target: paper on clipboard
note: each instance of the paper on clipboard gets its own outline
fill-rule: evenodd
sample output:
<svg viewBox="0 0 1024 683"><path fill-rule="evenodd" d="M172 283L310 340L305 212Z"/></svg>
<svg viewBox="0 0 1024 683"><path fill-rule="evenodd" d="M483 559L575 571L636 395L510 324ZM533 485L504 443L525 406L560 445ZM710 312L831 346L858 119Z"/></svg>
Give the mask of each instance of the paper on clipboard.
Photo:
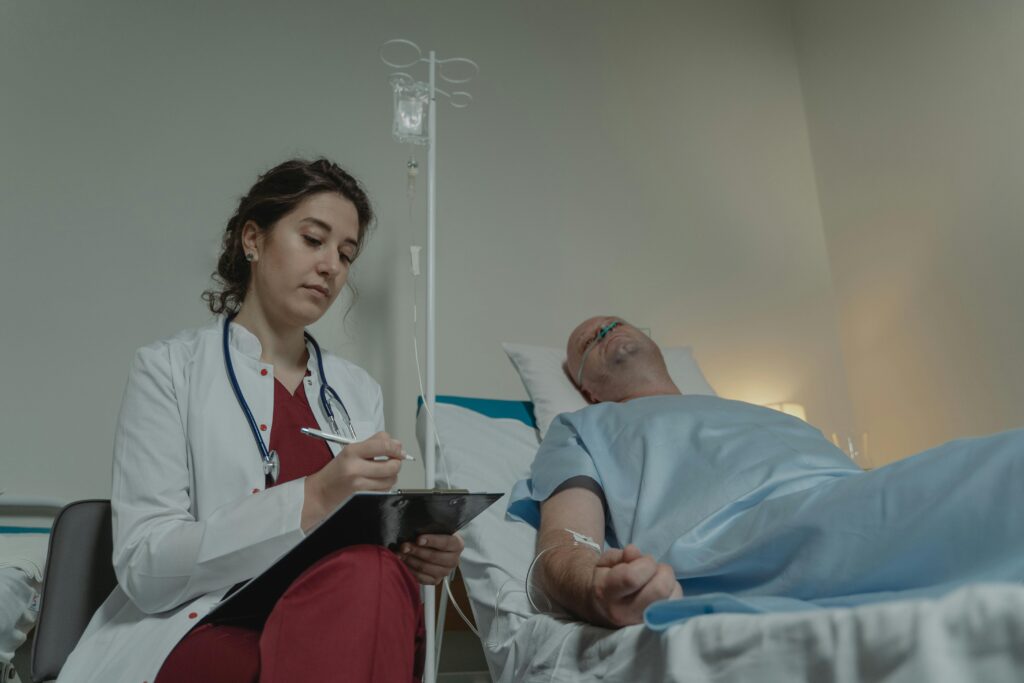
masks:
<svg viewBox="0 0 1024 683"><path fill-rule="evenodd" d="M271 567L236 590L211 610L206 619L218 622L240 621L264 621L278 599L304 570L326 555L336 550L353 545L370 544L395 549L400 543L413 540L421 534L450 534L462 528L504 494L500 493L472 493L457 491L427 491L409 492L361 492L354 495L317 526L297 545L278 559Z"/></svg>

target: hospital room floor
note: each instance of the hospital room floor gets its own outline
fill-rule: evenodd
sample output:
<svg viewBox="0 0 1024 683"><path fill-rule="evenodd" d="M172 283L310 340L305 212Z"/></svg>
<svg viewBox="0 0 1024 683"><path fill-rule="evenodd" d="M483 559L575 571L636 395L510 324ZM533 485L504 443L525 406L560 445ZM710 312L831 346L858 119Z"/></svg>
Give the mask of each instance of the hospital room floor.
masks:
<svg viewBox="0 0 1024 683"><path fill-rule="evenodd" d="M468 630L445 631L437 680L438 683L491 683L482 647L476 636Z"/></svg>

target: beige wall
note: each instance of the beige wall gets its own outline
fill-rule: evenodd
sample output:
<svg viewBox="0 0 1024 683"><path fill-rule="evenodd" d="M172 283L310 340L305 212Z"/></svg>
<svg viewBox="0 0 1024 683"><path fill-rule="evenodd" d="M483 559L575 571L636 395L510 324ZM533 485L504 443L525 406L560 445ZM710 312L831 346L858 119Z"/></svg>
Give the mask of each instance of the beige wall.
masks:
<svg viewBox="0 0 1024 683"><path fill-rule="evenodd" d="M843 348L855 418L869 436L879 461L893 460L956 437L1018 427L1024 413L1024 321L1019 300L1024 288L1024 227L1021 222L1024 211L1024 4L1011 0L966 3L955 0L862 1L808 0L794 3L800 64L828 249L840 314Z"/></svg>
<svg viewBox="0 0 1024 683"><path fill-rule="evenodd" d="M291 154L323 154L336 158L363 177L377 202L381 223L354 272L363 295L346 321L339 309L318 325L321 342L366 367L383 384L390 428L411 444L416 383L411 347L409 242L423 242L410 223L404 173L407 150L390 139L388 71L376 58L383 40L404 36L449 56L472 56L483 68L470 109L440 111L439 392L514 398L526 395L498 346L503 340L560 345L576 320L610 310L650 329L661 344L691 343L710 381L726 396L755 401L799 401L826 432L848 430L852 424L788 4L752 0L693 2L330 2L138 3L125 0L22 2L0 4L0 137L0 308L4 372L0 425L4 437L2 489L67 498L108 495L112 431L131 355L135 347L208 319L198 298L214 265L219 233L235 202L259 171ZM412 211L421 232L424 185ZM422 475L414 468L403 473L407 485Z"/></svg>
<svg viewBox="0 0 1024 683"><path fill-rule="evenodd" d="M492 37L486 75L501 90L458 116L465 124L445 138L458 154L467 145L482 145L486 163L462 169L456 158L442 157L442 224L439 290L440 390L471 395L521 396L520 384L499 350L501 340L562 346L571 328L586 315L613 311L651 329L660 344L691 343L712 384L724 395L756 401L796 400L807 404L811 420L830 429L843 429L848 411L835 316L788 14L771 2L599 3L600 13L550 11L533 22L548 27L531 55L515 31Z"/></svg>

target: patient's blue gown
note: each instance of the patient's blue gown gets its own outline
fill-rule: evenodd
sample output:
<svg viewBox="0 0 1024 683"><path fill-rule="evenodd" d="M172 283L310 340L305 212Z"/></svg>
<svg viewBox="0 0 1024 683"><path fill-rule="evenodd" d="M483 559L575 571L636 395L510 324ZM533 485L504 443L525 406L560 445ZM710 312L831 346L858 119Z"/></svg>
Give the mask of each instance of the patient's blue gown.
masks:
<svg viewBox="0 0 1024 683"><path fill-rule="evenodd" d="M630 543L673 567L684 590L685 599L652 604L645 617L649 626L660 629L694 615L720 611L741 612L782 611L853 605L887 599L939 595L969 581L1022 581L1024 573L1024 430L955 441L869 472L862 471L809 424L774 410L710 396L655 396L618 403L604 403L559 416L551 426L533 464L530 479L517 482L510 498L508 516L539 526L539 507L565 480L582 475L596 480L606 496L606 543L620 548Z"/></svg>

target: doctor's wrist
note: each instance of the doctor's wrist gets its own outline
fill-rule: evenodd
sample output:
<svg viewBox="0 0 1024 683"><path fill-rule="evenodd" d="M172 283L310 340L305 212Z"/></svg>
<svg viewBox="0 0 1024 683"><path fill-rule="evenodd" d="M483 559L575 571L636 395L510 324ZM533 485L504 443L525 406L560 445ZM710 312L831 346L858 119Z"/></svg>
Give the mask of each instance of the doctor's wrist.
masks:
<svg viewBox="0 0 1024 683"><path fill-rule="evenodd" d="M308 531L326 516L328 509L325 496L316 472L304 478L304 497L301 516L301 527L304 532Z"/></svg>

